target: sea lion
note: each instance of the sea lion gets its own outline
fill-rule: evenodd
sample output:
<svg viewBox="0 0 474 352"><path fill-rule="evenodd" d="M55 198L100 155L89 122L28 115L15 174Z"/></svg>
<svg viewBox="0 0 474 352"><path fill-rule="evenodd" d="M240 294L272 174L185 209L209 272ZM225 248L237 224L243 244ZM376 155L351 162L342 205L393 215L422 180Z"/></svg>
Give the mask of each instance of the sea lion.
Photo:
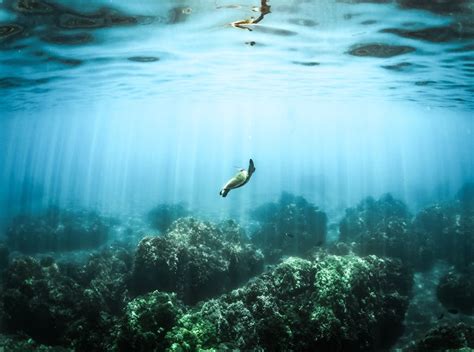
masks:
<svg viewBox="0 0 474 352"><path fill-rule="evenodd" d="M233 189L241 187L247 183L255 171L254 163L252 159L250 159L248 169L242 169L231 179L225 184L219 193L222 197L226 197L228 193L231 189Z"/></svg>

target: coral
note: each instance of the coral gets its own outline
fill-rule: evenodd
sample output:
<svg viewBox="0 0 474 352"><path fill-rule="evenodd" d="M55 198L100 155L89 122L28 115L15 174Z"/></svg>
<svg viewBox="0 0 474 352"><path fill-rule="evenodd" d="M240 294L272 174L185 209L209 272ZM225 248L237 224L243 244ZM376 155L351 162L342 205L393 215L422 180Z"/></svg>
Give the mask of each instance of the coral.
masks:
<svg viewBox="0 0 474 352"><path fill-rule="evenodd" d="M136 252L130 288L139 294L158 289L162 291L174 292L186 303L194 304L200 300L214 296L235 287L263 270L263 256L248 243L245 236L237 229L237 224L227 223L220 227L191 218L184 218L176 221L165 235L156 237L146 237L140 242Z"/></svg>
<svg viewBox="0 0 474 352"><path fill-rule="evenodd" d="M251 215L253 219L259 221L260 226L252 236L252 242L263 251L267 262L276 262L284 256L292 255L305 256L313 249L324 244L326 236L327 215L315 206L302 197L299 197L283 192L278 203L268 203L263 205L252 211Z"/></svg>
<svg viewBox="0 0 474 352"><path fill-rule="evenodd" d="M437 295L442 304L448 309L455 309L466 314L474 314L474 263L466 273L460 273L453 271L451 271L441 278L437 288Z"/></svg>
<svg viewBox="0 0 474 352"><path fill-rule="evenodd" d="M117 340L117 347L119 351L159 351L164 350L166 346L165 335L175 324L178 317L182 315L184 307L181 302L177 300L176 295L155 291L136 298L128 303L125 309L124 316L121 320L119 333Z"/></svg>
<svg viewBox="0 0 474 352"><path fill-rule="evenodd" d="M33 253L51 251L66 251L80 249L88 249L97 247L107 241L109 231L114 221L102 217L95 212L60 210L56 208L50 208L44 214L35 216L29 215L17 216L7 230L7 242L10 248L26 253Z"/></svg>
<svg viewBox="0 0 474 352"><path fill-rule="evenodd" d="M414 347L409 349L409 351L417 352L432 351L438 351L457 350L461 351L465 347L467 352L474 348L474 327L461 323L453 325L444 324L430 330L425 336L418 341Z"/></svg>
<svg viewBox="0 0 474 352"><path fill-rule="evenodd" d="M354 256L339 257L330 255L325 255L314 261L291 257L285 260L272 271L263 274L240 288L218 298L209 300L181 317L174 328L166 335L171 351L218 350L280 350L281 346L294 351L316 350L325 351L373 351L389 345L398 336L407 306L413 275L409 272L405 272L398 261L371 256L364 259Z"/></svg>
<svg viewBox="0 0 474 352"><path fill-rule="evenodd" d="M147 213L147 218L152 228L159 230L161 232L165 232L175 220L189 215L189 211L186 209L185 205L180 203L181 204L159 204Z"/></svg>

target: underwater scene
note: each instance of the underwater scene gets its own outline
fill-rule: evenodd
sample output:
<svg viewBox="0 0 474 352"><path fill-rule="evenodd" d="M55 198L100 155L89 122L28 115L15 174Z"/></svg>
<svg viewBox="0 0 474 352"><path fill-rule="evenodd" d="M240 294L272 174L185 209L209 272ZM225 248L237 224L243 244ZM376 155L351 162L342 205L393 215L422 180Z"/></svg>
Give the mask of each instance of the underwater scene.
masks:
<svg viewBox="0 0 474 352"><path fill-rule="evenodd" d="M0 0L0 352L163 351L320 351L325 352L378 351L474 351L474 0Z"/></svg>

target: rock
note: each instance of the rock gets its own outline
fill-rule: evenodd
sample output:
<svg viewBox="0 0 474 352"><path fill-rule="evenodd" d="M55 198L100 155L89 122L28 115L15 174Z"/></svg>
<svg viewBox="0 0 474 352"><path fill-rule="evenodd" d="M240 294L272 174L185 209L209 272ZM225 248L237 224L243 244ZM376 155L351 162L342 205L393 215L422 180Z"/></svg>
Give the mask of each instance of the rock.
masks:
<svg viewBox="0 0 474 352"><path fill-rule="evenodd" d="M215 296L236 287L249 278L263 271L263 256L242 236L236 234L236 225L221 227L191 218L184 218L176 221L165 235L157 237L146 237L140 242L136 252L130 288L136 295L156 290L177 293L178 297L188 304L193 304L203 299Z"/></svg>
<svg viewBox="0 0 474 352"><path fill-rule="evenodd" d="M7 230L7 243L10 248L25 253L34 253L52 251L66 251L82 249L91 249L99 246L106 242L108 238L109 231L112 225L112 220L104 218L94 212L61 210L54 208L50 208L47 212L41 215L25 215L16 217Z"/></svg>
<svg viewBox="0 0 474 352"><path fill-rule="evenodd" d="M327 218L326 214L302 197L297 197L288 193L282 193L278 203L268 203L263 205L252 211L251 215L253 219L259 221L260 226L252 236L252 241L257 247L261 248L265 256L265 260L270 263L274 263L286 256L306 256L316 247L321 246L325 243Z"/></svg>
<svg viewBox="0 0 474 352"><path fill-rule="evenodd" d="M147 213L147 218L152 228L159 230L161 232L165 232L175 220L189 215L189 212L186 208L184 204L159 204Z"/></svg>
<svg viewBox="0 0 474 352"><path fill-rule="evenodd" d="M0 334L0 351L3 347L3 351L8 352L72 352L74 350L60 346L49 346L40 344L36 342L32 339L19 336L3 335Z"/></svg>
<svg viewBox="0 0 474 352"><path fill-rule="evenodd" d="M183 304L176 299L176 294L171 294L155 291L136 298L128 303L125 309L124 317L121 320L117 343L117 349L120 351L161 351L165 350L166 344L165 337L167 333L175 324L178 318L183 314L184 308Z"/></svg>
<svg viewBox="0 0 474 352"><path fill-rule="evenodd" d="M39 260L29 257L19 257L14 259L4 274L3 291L0 295L4 308L5 330L10 333L23 334L40 344L64 346L78 351L93 350L110 350L115 344L115 331L119 316L129 300L126 281L131 269L132 261L132 254L122 249L114 248L91 255L84 265L68 263L56 263L52 257L44 257Z"/></svg>
<svg viewBox="0 0 474 352"><path fill-rule="evenodd" d="M412 234L411 227L411 216L405 204L399 200L393 198L389 193L376 200L369 197L360 202L355 208L350 208L346 210L346 214L339 224L340 236L340 240L351 245L354 252L360 255L368 255L373 254L384 257L389 257L401 259L406 264L412 265L418 268L421 265L418 258L420 258L419 247L417 240Z"/></svg>
<svg viewBox="0 0 474 352"><path fill-rule="evenodd" d="M166 337L170 351L191 351L203 349L228 350L280 350L282 345L287 350L299 351L308 350L335 351L373 351L388 347L399 335L407 305L413 277L410 272L405 272L398 261L370 256L364 259L352 255L343 257L328 255L314 261L290 257L270 272L265 273L240 288L218 298L209 300L183 315Z"/></svg>
<svg viewBox="0 0 474 352"><path fill-rule="evenodd" d="M459 310L459 312L466 314L474 314L474 265L471 265L470 270L464 273L459 273L451 270L447 275L443 276L437 286L437 296L441 303L449 310Z"/></svg>
<svg viewBox="0 0 474 352"><path fill-rule="evenodd" d="M122 248L111 248L89 256L86 264L78 268L73 273L69 273L81 287L81 294L78 298L81 309L76 316L74 321L70 321L70 326L66 334L67 339L75 350L82 351L98 349L103 350L110 350L115 344L115 332L118 319L127 303L130 299L127 288L127 280L131 270L133 258L132 253Z"/></svg>
<svg viewBox="0 0 474 352"><path fill-rule="evenodd" d="M467 347L466 351L470 351L474 346L474 327L463 323L453 324L454 325L444 324L432 329L422 338L417 342L413 348L409 349L409 351L417 352L432 351L444 351L451 350L462 351L460 350Z"/></svg>
<svg viewBox="0 0 474 352"><path fill-rule="evenodd" d="M41 264L37 260L30 257L20 257L15 259L5 271L2 296L5 312L5 325L8 332L23 332L38 342L51 345L64 343L65 334L69 326L75 319L81 308L79 304L81 295L79 285L72 280L62 276L57 265L46 261Z"/></svg>
<svg viewBox="0 0 474 352"><path fill-rule="evenodd" d="M419 212L413 222L414 236L419 240L419 249L424 249L424 253L433 261L435 259L444 259L449 263L454 265L460 270L465 270L474 260L474 209L464 208L458 201L446 202L448 203L436 204L428 207Z"/></svg>

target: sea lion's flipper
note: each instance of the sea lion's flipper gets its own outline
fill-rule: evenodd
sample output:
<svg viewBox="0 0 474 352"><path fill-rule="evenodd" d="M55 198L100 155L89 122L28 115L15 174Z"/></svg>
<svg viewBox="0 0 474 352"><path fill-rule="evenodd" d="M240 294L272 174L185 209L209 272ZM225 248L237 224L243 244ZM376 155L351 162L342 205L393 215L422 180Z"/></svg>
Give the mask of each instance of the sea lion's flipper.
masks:
<svg viewBox="0 0 474 352"><path fill-rule="evenodd" d="M254 163L252 159L249 160L248 175L251 176L256 169L254 166Z"/></svg>
<svg viewBox="0 0 474 352"><path fill-rule="evenodd" d="M226 188L222 189L219 193L222 197L226 197L228 193L230 190L231 189L224 189Z"/></svg>

